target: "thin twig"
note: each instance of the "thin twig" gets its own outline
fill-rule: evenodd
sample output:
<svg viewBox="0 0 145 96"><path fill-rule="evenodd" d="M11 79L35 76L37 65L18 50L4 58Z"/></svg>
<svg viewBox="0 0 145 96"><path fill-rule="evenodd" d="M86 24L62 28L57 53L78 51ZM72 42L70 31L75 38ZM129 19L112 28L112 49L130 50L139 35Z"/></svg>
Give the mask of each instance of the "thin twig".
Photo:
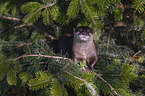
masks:
<svg viewBox="0 0 145 96"><path fill-rule="evenodd" d="M112 45L108 44L111 48L113 48L116 52L120 52L119 51L115 49ZM124 55L120 53L123 58L127 60L128 60Z"/></svg>
<svg viewBox="0 0 145 96"><path fill-rule="evenodd" d="M107 52L108 50L108 46L110 42L111 31L110 30L109 34L107 46Z"/></svg>
<svg viewBox="0 0 145 96"><path fill-rule="evenodd" d="M28 84L29 87L35 86L39 84L45 83L51 81L49 80L44 80L46 81L39 82L35 84Z"/></svg>
<svg viewBox="0 0 145 96"><path fill-rule="evenodd" d="M25 45L30 45L34 43L24 43L17 46L20 47L21 47Z"/></svg>
<svg viewBox="0 0 145 96"><path fill-rule="evenodd" d="M65 71L64 72L76 78L77 79L81 80L82 81L83 81L86 85L87 81L80 78L76 76L75 76L69 72Z"/></svg>
<svg viewBox="0 0 145 96"><path fill-rule="evenodd" d="M24 23L23 25L15 26L14 29L21 28L21 27L25 27L26 25Z"/></svg>
<svg viewBox="0 0 145 96"><path fill-rule="evenodd" d="M56 75L59 75L61 71L67 67L70 63L66 64L59 72L58 71Z"/></svg>
<svg viewBox="0 0 145 96"><path fill-rule="evenodd" d="M134 57L138 54L142 52L142 50L139 51L132 56Z"/></svg>
<svg viewBox="0 0 145 96"><path fill-rule="evenodd" d="M34 54L32 55L23 55L16 58L13 60L15 61L21 58L28 57L45 57L49 58L62 59L66 59L70 60L72 59L61 57L55 56L43 55L38 54L40 55Z"/></svg>
<svg viewBox="0 0 145 96"><path fill-rule="evenodd" d="M97 77L98 77L109 86L114 93L118 96L120 96L109 83L99 75L97 74L96 73Z"/></svg>
<svg viewBox="0 0 145 96"><path fill-rule="evenodd" d="M22 19L10 17L0 15L1 18L12 20L19 21Z"/></svg>

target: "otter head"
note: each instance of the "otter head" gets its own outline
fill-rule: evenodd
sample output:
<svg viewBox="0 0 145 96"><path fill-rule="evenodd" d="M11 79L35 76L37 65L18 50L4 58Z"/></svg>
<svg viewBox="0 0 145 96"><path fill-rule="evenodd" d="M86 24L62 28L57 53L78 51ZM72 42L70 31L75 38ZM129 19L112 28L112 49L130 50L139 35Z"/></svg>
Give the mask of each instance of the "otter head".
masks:
<svg viewBox="0 0 145 96"><path fill-rule="evenodd" d="M89 27L83 26L81 26L73 29L74 33L74 39L78 42L86 42L92 40L93 40L94 30Z"/></svg>

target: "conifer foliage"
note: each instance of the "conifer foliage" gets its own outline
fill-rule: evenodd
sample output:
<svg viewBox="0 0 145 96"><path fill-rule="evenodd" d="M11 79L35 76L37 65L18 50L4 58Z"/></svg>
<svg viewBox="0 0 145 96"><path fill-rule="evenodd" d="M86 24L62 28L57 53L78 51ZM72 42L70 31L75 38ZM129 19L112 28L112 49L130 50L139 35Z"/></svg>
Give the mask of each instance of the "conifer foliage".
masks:
<svg viewBox="0 0 145 96"><path fill-rule="evenodd" d="M2 0L0 3L0 73L0 96L141 96L145 95L145 82L144 84L145 76L145 63L144 61L145 57L144 50L145 32L144 28L145 2L144 0L18 0ZM94 40L98 42L99 48L99 59L98 63L94 67L94 71L84 70L88 66L83 63L76 64L72 59L57 53L57 48L56 43L58 39L62 34L67 32L71 34L74 27L81 26L88 26L94 29L95 33Z"/></svg>

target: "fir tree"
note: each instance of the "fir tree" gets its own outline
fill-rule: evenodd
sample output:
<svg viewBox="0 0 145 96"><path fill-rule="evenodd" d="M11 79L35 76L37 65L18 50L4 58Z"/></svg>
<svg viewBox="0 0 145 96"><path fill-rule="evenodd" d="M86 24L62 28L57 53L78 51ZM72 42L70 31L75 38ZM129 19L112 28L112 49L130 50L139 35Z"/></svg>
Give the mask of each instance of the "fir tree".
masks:
<svg viewBox="0 0 145 96"><path fill-rule="evenodd" d="M145 86L144 82L145 78L144 59L144 42L145 32L144 28L145 2L142 0L72 0L24 0L20 1L14 0L2 0L0 3L0 33L1 39L0 46L0 95L5 96L11 95L32 96L100 96L138 96L145 95ZM88 67L81 62L77 65L72 59L58 54L54 51L52 46L55 46L54 41L60 37L64 33L68 32L72 33L72 29L77 26L82 26L89 26L95 30L95 34L94 39L99 45L99 59L98 63L94 66L95 70L83 72L83 68Z"/></svg>

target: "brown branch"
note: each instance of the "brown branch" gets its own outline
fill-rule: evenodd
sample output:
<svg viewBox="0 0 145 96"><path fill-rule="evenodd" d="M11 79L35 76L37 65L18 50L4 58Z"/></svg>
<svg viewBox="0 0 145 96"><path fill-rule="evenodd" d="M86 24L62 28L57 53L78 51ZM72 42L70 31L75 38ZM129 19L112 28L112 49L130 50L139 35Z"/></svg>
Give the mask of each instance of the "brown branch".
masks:
<svg viewBox="0 0 145 96"><path fill-rule="evenodd" d="M70 63L66 64L59 72L58 71L56 75L59 75L61 71L67 67Z"/></svg>
<svg viewBox="0 0 145 96"><path fill-rule="evenodd" d="M139 51L132 56L134 57L138 54L142 52L142 50Z"/></svg>
<svg viewBox="0 0 145 96"><path fill-rule="evenodd" d="M8 17L0 15L1 18L12 20L19 21L22 20L18 18Z"/></svg>
<svg viewBox="0 0 145 96"><path fill-rule="evenodd" d="M95 73L97 76L98 77L109 86L114 93L118 96L120 96L109 83L99 75Z"/></svg>
<svg viewBox="0 0 145 96"><path fill-rule="evenodd" d="M108 49L110 41L111 32L110 30L109 34L107 46L107 52L108 50Z"/></svg>
<svg viewBox="0 0 145 96"><path fill-rule="evenodd" d="M119 52L119 51L115 49L112 45L108 44L109 46L117 52ZM127 58L122 54L120 53L123 58L127 60L129 59Z"/></svg>
<svg viewBox="0 0 145 96"><path fill-rule="evenodd" d="M141 69L141 71L145 71L145 69Z"/></svg>
<svg viewBox="0 0 145 96"><path fill-rule="evenodd" d="M21 27L25 27L26 25L24 23L23 25L15 26L14 29L21 28Z"/></svg>
<svg viewBox="0 0 145 96"><path fill-rule="evenodd" d="M15 61L21 58L28 57L45 57L49 58L62 59L66 59L70 60L72 59L62 57L54 56L44 55L40 55L34 54L32 55L23 55L16 58L13 60Z"/></svg>
<svg viewBox="0 0 145 96"><path fill-rule="evenodd" d="M39 84L46 83L44 82L49 82L51 80L47 80L34 84L28 84L29 87L35 86Z"/></svg>
<svg viewBox="0 0 145 96"><path fill-rule="evenodd" d="M22 46L34 44L32 43L25 43L18 45L18 47L22 47Z"/></svg>
<svg viewBox="0 0 145 96"><path fill-rule="evenodd" d="M63 71L66 73L76 78L77 79L78 79L84 82L85 83L87 83L87 81L80 78L76 76L75 76L72 74L66 71Z"/></svg>

